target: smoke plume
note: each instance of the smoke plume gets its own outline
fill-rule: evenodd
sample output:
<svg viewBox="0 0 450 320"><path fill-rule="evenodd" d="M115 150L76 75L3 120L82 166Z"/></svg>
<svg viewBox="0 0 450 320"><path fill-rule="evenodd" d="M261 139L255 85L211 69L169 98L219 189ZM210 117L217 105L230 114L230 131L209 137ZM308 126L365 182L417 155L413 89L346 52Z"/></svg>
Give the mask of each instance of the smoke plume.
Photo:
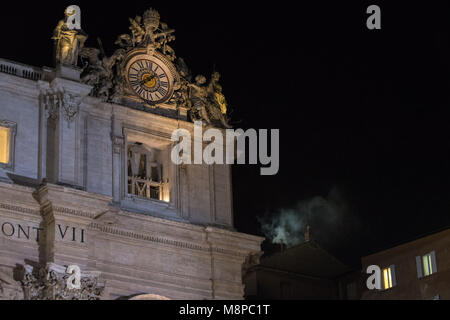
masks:
<svg viewBox="0 0 450 320"><path fill-rule="evenodd" d="M343 240L345 240L346 234L350 229L357 230L358 222L352 215L339 189L335 187L330 192L327 197L315 197L311 199L299 202L295 207L291 208L283 209L271 214L267 214L263 217L258 219L261 226L262 231L268 240L275 244L283 243L288 247L296 246L305 241L304 234L308 225L311 227L312 238L324 246L334 247Z"/></svg>

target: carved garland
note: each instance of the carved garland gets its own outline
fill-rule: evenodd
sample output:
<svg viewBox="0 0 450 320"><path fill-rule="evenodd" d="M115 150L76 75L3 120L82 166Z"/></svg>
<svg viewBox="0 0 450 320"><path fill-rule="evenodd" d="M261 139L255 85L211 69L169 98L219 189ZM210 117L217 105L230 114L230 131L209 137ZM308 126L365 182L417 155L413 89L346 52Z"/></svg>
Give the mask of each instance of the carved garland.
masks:
<svg viewBox="0 0 450 320"><path fill-rule="evenodd" d="M82 98L78 96L59 89L47 89L41 91L39 98L41 105L43 105L46 113L46 117L54 120L58 119L59 112L61 109L64 120L68 122L69 124L75 121L79 113Z"/></svg>
<svg viewBox="0 0 450 320"><path fill-rule="evenodd" d="M67 284L69 276L68 274L64 273L64 267L52 264L48 264L45 268L37 268L27 265L24 266L25 271L23 279L21 283L23 290L25 300L100 300L105 287L105 285L98 280L98 273L93 273L82 275L81 280L81 287L78 289L70 289Z"/></svg>

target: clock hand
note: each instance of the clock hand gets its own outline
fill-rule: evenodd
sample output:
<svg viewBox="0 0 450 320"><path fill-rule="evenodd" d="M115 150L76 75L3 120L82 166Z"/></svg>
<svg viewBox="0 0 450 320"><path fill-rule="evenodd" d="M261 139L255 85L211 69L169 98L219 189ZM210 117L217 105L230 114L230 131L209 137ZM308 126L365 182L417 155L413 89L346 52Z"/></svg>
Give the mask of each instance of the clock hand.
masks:
<svg viewBox="0 0 450 320"><path fill-rule="evenodd" d="M150 77L143 79L145 80L140 81L140 85L142 85L154 79L156 77L154 76L150 76Z"/></svg>

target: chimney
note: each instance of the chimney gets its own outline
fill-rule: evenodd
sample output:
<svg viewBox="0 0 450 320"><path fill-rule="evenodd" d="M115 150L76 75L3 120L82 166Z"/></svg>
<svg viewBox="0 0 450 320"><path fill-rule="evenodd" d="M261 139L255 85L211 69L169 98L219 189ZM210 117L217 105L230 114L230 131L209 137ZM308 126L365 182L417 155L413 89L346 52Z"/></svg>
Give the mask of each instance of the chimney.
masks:
<svg viewBox="0 0 450 320"><path fill-rule="evenodd" d="M285 245L283 241L284 240L280 240L280 251L282 254L285 250Z"/></svg>
<svg viewBox="0 0 450 320"><path fill-rule="evenodd" d="M312 239L312 234L310 226L309 225L306 227L306 231L304 237L305 235L305 242L310 242Z"/></svg>

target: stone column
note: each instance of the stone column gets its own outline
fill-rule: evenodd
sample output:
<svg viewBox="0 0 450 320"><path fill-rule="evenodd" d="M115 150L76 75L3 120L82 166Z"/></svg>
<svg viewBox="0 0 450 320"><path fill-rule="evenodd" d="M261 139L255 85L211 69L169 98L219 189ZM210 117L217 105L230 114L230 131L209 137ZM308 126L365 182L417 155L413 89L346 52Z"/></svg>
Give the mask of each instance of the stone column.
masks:
<svg viewBox="0 0 450 320"><path fill-rule="evenodd" d="M123 137L122 126L121 121L115 119L114 115L112 118L112 131L111 135L113 150L113 203L120 203L121 200L125 193L124 190L125 185L123 164L126 163L126 159L125 138Z"/></svg>
<svg viewBox="0 0 450 320"><path fill-rule="evenodd" d="M80 153L81 149L80 140L81 133L79 127L79 114L83 98L85 98L91 91L93 87L71 80L57 77L49 84L57 103L57 110L54 110L55 114L55 124L52 142L51 140L53 153L48 153L46 157L53 157L51 162L53 166L52 170L54 182L60 184L79 188L83 188Z"/></svg>

